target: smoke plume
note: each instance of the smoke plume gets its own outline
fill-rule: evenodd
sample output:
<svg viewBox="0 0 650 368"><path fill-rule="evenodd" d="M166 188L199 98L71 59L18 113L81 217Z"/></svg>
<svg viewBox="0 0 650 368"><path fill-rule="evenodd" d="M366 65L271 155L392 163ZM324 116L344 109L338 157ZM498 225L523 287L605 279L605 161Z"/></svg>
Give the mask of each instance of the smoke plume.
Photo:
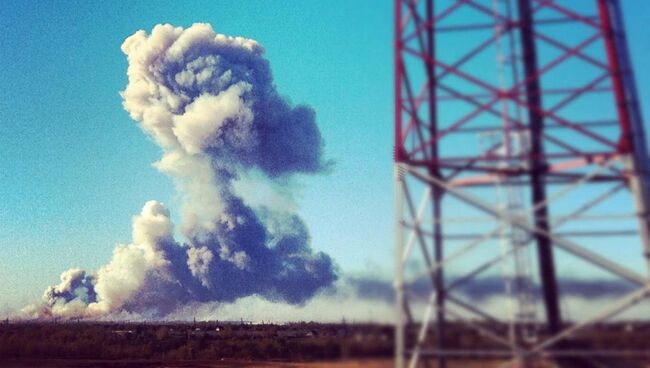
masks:
<svg viewBox="0 0 650 368"><path fill-rule="evenodd" d="M110 262L94 272L74 268L61 274L61 283L46 290L41 301L28 308L34 315L77 316L93 317L128 312L154 317L166 315L187 303L216 301L229 302L248 296L255 295L274 302L279 301L300 305L337 279L336 268L329 255L311 250L309 232L296 213L250 204L245 194L235 191L235 184L250 175L281 184L297 174L314 174L326 169L329 163L322 160L323 145L313 109L303 105L293 106L276 91L268 61L263 57L263 48L254 40L216 34L208 24L195 24L186 29L165 24L155 26L150 34L140 30L125 40L121 48L128 58L128 84L122 94L124 108L163 151L162 158L154 164L157 169L173 178L181 197L183 223L180 229L186 240L182 244L174 239L174 231L169 212L161 202L149 201L132 221L132 243L116 247Z"/></svg>

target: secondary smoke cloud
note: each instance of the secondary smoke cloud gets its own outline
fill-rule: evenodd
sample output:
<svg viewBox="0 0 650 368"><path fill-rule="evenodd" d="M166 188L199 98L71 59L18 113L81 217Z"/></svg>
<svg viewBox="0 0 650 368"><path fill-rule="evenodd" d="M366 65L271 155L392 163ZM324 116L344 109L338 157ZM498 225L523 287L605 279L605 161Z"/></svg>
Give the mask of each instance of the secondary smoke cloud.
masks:
<svg viewBox="0 0 650 368"><path fill-rule="evenodd" d="M337 279L334 264L328 255L311 250L308 229L295 213L249 204L244 195L234 190L236 181L253 174L270 181L283 182L294 175L321 172L329 164L322 159L323 145L313 109L304 105L293 106L277 92L262 47L254 40L216 34L208 24L195 24L186 29L165 24L155 26L150 35L141 30L126 39L121 47L128 59L128 84L122 94L124 107L143 129L163 150L163 156L154 166L173 178L181 195L183 222L181 229L187 241L182 244L175 240L169 212L160 202L148 201L133 221L133 240L131 244L117 246L109 263L95 272L72 268L61 275L61 283L45 290L43 301L32 306L31 311L37 315L80 316L98 316L121 312L132 312L153 317L166 315L185 302L228 301L255 294L269 300L300 304Z"/></svg>
<svg viewBox="0 0 650 368"><path fill-rule="evenodd" d="M617 279L584 279L564 277L558 280L560 290L563 297L578 299L582 299L586 301L605 298L618 297L634 291L634 285L625 280ZM490 299L505 297L504 278L495 276L483 276L457 287L457 293L474 302L483 303ZM353 277L346 280L358 297L370 300L379 300L392 303L394 299L394 289L390 281L379 278ZM407 285L409 292L420 297L423 301L432 293L432 284L429 278L423 277ZM535 282L532 288L533 294L541 295L541 286ZM449 283L453 284L456 279L451 275Z"/></svg>

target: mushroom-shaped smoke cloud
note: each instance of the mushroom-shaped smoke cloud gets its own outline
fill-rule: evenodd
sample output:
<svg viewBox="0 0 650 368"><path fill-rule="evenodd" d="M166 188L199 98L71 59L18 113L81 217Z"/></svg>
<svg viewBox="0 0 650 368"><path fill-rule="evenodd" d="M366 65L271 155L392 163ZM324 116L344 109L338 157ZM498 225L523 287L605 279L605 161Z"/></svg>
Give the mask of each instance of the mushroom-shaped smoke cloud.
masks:
<svg viewBox="0 0 650 368"><path fill-rule="evenodd" d="M133 244L117 246L110 262L94 273L72 268L62 274L60 284L47 289L41 302L30 307L36 315L96 316L122 312L131 312L154 317L167 314L183 303L193 301L229 301L255 294L270 300L301 304L337 279L335 267L329 255L311 250L309 234L304 224L296 214L260 206L253 207L233 188L236 181L252 172L267 181L283 182L296 173L318 173L328 165L322 158L322 141L313 110L307 106L293 106L276 91L268 62L263 56L263 48L254 40L216 34L208 24L196 24L186 29L165 24L156 26L149 36L142 29L126 39L121 48L128 58L128 84L122 94L125 108L141 127L163 149L163 158L154 166L174 178L182 199L184 245L175 240L168 210L160 203L152 201L146 203L141 213L133 218Z"/></svg>

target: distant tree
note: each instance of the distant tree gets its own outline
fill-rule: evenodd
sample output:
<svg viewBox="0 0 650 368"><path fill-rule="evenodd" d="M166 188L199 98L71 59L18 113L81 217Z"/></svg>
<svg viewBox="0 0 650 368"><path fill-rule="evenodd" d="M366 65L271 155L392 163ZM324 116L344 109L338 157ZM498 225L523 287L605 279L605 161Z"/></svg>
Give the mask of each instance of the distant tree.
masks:
<svg viewBox="0 0 650 368"><path fill-rule="evenodd" d="M167 326L162 326L158 328L157 327L155 334L157 340L164 340L168 338L169 336L169 330Z"/></svg>

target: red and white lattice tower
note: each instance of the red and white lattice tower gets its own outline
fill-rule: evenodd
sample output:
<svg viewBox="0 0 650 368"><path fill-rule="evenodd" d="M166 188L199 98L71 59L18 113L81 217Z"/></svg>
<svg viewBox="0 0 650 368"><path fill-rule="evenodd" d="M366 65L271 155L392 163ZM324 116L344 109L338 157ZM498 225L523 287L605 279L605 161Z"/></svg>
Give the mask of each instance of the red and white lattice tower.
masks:
<svg viewBox="0 0 650 368"><path fill-rule="evenodd" d="M471 357L501 358L523 366L541 357L586 366L593 356L616 356L621 351L588 349L579 340L595 324L607 321L636 306L650 293L650 224L646 207L650 200L649 160L619 4L617 0L395 0L395 146L397 231L396 282L396 367L417 366L425 359L436 359L440 368L450 359ZM575 277L627 284L630 292L602 298L586 311L573 308L571 295L562 282Z"/></svg>

